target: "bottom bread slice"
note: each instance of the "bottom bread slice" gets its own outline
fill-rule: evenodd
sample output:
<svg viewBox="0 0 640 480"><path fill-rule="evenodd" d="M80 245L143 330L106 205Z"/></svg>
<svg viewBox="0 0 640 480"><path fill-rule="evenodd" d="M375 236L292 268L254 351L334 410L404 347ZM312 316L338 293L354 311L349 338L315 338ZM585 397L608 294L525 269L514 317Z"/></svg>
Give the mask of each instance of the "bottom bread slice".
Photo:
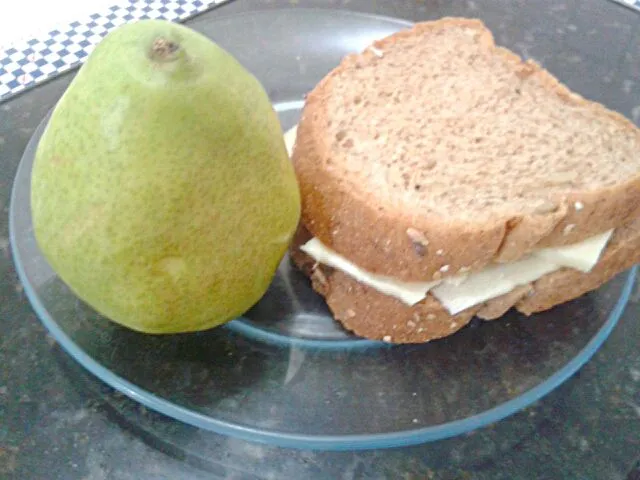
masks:
<svg viewBox="0 0 640 480"><path fill-rule="evenodd" d="M596 266L588 273L566 268L548 274L529 284L518 287L509 293L463 311L456 315L449 314L436 298L429 294L422 302L410 307L399 300L360 283L342 272L320 264L298 248L311 237L304 227L300 227L290 249L290 254L293 261L311 280L313 288L324 297L334 317L347 329L364 338L399 343L420 343L450 335L466 325L475 316L487 320L497 319L513 307L526 315L546 310L596 289L616 275L640 262L640 219L616 230Z"/></svg>

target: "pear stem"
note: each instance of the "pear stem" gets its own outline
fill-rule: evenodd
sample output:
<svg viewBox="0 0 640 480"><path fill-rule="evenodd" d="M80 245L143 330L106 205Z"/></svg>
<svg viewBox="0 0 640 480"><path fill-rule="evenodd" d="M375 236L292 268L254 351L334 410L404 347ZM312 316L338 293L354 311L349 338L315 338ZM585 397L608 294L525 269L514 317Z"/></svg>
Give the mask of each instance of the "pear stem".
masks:
<svg viewBox="0 0 640 480"><path fill-rule="evenodd" d="M177 57L176 52L180 50L180 45L167 39L162 37L159 37L154 40L151 51L151 57L156 60L163 62L174 61Z"/></svg>

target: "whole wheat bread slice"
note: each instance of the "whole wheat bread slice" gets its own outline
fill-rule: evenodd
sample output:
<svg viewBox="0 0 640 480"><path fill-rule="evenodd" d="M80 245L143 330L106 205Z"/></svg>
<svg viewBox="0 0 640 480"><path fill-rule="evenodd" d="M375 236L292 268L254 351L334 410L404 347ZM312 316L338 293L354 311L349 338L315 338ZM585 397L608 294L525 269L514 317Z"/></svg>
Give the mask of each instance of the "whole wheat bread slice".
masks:
<svg viewBox="0 0 640 480"><path fill-rule="evenodd" d="M499 318L513 307L527 315L546 310L596 289L619 273L640 262L640 218L626 226L616 229L607 247L594 269L588 273L566 268L550 273L529 284L519 287L507 294L471 308L452 316L435 297L429 294L425 300L413 306L408 306L395 298L381 293L358 282L344 273L319 264L300 250L299 246L310 238L310 234L302 227L298 230L290 251L293 262L310 277L314 289L324 297L334 317L346 328L365 338L389 341L395 343L419 343L451 335L464 326L475 316L488 320Z"/></svg>
<svg viewBox="0 0 640 480"><path fill-rule="evenodd" d="M424 281L469 270L480 270L489 263L514 261L535 248L575 243L597 233L629 223L640 216L640 132L628 119L572 92L532 61L525 62L509 51L495 45L491 33L477 20L447 18L420 24L379 41L360 54L348 55L307 97L292 158L302 191L302 224L323 243L366 270L408 281ZM368 298L372 294L336 274L333 283L350 287ZM410 312L391 299L378 300L379 307ZM348 295L338 300L334 291L332 305L347 308ZM386 329L369 326L365 321L359 331L380 333Z"/></svg>

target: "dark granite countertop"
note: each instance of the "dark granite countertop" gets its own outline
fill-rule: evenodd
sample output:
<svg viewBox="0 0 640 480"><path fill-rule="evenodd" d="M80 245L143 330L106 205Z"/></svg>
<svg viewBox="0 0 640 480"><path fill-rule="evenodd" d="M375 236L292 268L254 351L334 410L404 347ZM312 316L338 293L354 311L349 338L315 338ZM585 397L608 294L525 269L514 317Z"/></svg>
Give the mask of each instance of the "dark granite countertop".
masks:
<svg viewBox="0 0 640 480"><path fill-rule="evenodd" d="M33 313L16 276L10 254L7 217L11 185L20 157L33 131L72 78L68 74L0 105L0 204L4 213L0 220L0 479L105 479L296 478L357 479L363 478L434 479L640 479L640 289L637 285L624 315L605 345L577 375L533 406L499 423L461 437L410 448L345 453L295 451L253 444L220 436L214 439L210 459L197 459L145 433L134 421L175 423L150 412L91 377L55 343ZM234 2L197 19L260 8L301 7L335 7L418 20L456 14L483 18L495 33L496 40L538 60L552 71L561 66L569 86L640 123L640 15L608 0L402 0L388 1L360 0L247 0ZM557 45L555 55L541 58L535 53L546 41ZM188 434L196 435L192 428L179 425Z"/></svg>

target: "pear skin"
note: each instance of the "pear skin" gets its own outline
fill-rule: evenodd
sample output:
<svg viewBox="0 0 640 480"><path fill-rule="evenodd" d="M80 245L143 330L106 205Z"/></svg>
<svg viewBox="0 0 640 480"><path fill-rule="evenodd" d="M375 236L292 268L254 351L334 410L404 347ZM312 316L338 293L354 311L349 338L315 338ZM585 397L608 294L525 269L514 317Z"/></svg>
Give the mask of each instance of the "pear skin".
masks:
<svg viewBox="0 0 640 480"><path fill-rule="evenodd" d="M114 322L145 333L172 333L202 330L222 324L244 313L264 295L292 238L300 216L300 196L297 181L284 144L281 127L267 95L259 81L231 55L204 36L182 25L160 20L145 20L115 28L93 51L55 107L38 147L32 173L31 202L35 237L44 256L63 281L85 302Z"/></svg>

